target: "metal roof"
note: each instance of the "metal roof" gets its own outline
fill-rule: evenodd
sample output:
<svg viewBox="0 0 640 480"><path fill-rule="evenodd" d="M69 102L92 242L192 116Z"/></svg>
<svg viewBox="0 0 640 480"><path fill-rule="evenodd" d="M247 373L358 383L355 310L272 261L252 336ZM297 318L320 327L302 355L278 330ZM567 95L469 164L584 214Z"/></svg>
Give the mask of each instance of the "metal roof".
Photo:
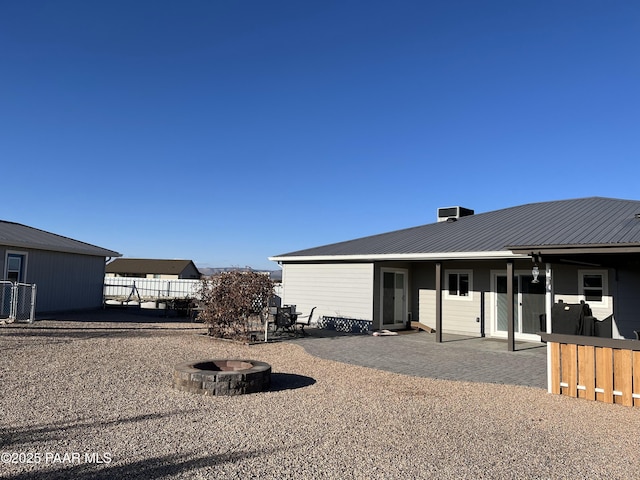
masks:
<svg viewBox="0 0 640 480"><path fill-rule="evenodd" d="M516 251L523 253L528 248L592 246L605 247L624 246L640 248L640 201L595 197L534 203L463 217L451 222L439 222L288 253L270 258L277 261L309 260L360 256L389 258L395 255L399 258L434 258L438 255L448 258L473 253L481 256L490 252L507 256Z"/></svg>
<svg viewBox="0 0 640 480"><path fill-rule="evenodd" d="M198 270L191 260L152 259L119 258L106 265L106 273L135 274L154 274L177 275L181 274L188 266L192 265L197 272Z"/></svg>
<svg viewBox="0 0 640 480"><path fill-rule="evenodd" d="M107 257L118 257L122 255L117 252L66 237L17 223L0 220L0 245L16 248L22 248L61 252L85 255Z"/></svg>

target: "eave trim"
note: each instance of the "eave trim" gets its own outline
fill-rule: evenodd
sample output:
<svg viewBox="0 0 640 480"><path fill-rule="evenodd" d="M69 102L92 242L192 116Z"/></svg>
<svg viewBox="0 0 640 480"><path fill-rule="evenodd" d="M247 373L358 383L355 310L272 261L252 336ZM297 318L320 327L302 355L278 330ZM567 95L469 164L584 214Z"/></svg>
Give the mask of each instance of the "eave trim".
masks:
<svg viewBox="0 0 640 480"><path fill-rule="evenodd" d="M449 252L427 253L387 254L336 255L301 255L299 256L289 255L269 257L269 261L282 262L314 262L323 261L327 262L366 261L423 261L456 260L478 260L501 259L529 258L529 253L516 253L509 251L490 251L488 252Z"/></svg>
<svg viewBox="0 0 640 480"><path fill-rule="evenodd" d="M606 254L629 253L640 253L640 244L602 244L598 245L549 245L509 246L508 249L515 253L532 253L532 252L544 254Z"/></svg>
<svg viewBox="0 0 640 480"><path fill-rule="evenodd" d="M107 257L120 257L123 255L118 252L100 248L101 247L89 247L85 249L76 249L72 247L58 247L39 244L34 244L26 242L18 242L6 241L0 241L0 245L15 248L56 252L90 256Z"/></svg>

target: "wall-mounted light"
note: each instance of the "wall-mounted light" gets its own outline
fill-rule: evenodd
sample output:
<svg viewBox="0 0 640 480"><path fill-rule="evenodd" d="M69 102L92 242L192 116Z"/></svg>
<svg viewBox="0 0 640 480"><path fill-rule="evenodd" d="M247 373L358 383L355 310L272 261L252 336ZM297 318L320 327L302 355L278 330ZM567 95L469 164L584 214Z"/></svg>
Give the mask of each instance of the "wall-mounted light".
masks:
<svg viewBox="0 0 640 480"><path fill-rule="evenodd" d="M539 268L537 264L532 267L532 273L533 279L531 283L537 284L539 281L538 276L539 278Z"/></svg>

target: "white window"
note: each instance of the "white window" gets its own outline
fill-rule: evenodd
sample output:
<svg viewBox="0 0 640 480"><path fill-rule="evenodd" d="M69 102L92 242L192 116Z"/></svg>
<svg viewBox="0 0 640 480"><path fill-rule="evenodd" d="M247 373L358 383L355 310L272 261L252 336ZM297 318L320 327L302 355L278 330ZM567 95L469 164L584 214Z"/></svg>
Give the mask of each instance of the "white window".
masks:
<svg viewBox="0 0 640 480"><path fill-rule="evenodd" d="M580 299L583 300L591 306L606 306L608 291L607 272L604 270L581 270L578 272L579 282L579 291Z"/></svg>
<svg viewBox="0 0 640 480"><path fill-rule="evenodd" d="M468 270L447 270L445 273L445 298L460 299L471 299L472 293L472 271Z"/></svg>
<svg viewBox="0 0 640 480"><path fill-rule="evenodd" d="M7 252L5 260L5 266L4 279L14 282L26 282L26 272L27 254L22 252Z"/></svg>

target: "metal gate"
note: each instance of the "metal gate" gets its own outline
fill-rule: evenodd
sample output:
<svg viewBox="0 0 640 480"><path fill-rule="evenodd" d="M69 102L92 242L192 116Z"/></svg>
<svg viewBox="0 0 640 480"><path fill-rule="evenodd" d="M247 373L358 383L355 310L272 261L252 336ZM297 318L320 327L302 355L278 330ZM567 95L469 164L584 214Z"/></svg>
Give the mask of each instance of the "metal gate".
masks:
<svg viewBox="0 0 640 480"><path fill-rule="evenodd" d="M35 317L36 284L15 283L8 281L0 281L0 320L6 320L10 323L14 321L32 323Z"/></svg>

